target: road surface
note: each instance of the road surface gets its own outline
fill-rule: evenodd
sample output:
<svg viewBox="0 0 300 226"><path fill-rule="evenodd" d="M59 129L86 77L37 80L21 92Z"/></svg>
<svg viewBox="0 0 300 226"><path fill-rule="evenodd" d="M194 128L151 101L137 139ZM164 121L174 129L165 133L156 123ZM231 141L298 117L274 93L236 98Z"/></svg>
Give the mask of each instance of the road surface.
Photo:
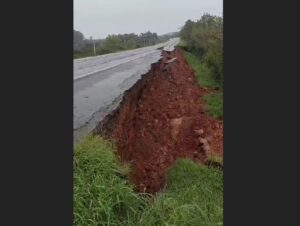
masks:
<svg viewBox="0 0 300 226"><path fill-rule="evenodd" d="M118 106L122 98L122 94L132 86L141 76L149 71L151 64L157 62L161 57L161 50L157 48L162 48L167 51L172 51L174 47L179 42L179 38L174 38L165 43L143 48L98 56L79 59L74 60L73 64L74 74L74 95L73 118L74 142L76 143L80 138L88 133L108 114Z"/></svg>

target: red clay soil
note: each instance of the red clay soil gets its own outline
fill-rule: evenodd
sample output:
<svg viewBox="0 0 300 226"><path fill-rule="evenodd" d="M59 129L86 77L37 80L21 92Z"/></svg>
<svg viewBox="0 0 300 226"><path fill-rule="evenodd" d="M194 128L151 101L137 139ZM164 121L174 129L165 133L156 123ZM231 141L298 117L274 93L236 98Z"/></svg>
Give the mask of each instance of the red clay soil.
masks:
<svg viewBox="0 0 300 226"><path fill-rule="evenodd" d="M194 73L179 50L176 50L171 53L163 52L163 57L158 63L152 64L150 71L146 74L129 90L125 92L123 99L118 109L117 109L109 115L95 128L94 133L98 134L115 142L118 150L118 156L122 161L130 163L133 169L130 179L135 185L137 191L144 192L154 193L160 190L165 184L165 173L178 157L185 157L193 159L194 161L204 163L208 155L212 153L218 155L223 155L223 122L212 118L204 112L203 105L201 98L208 90L198 87ZM176 60L167 64L166 62L176 56Z"/></svg>

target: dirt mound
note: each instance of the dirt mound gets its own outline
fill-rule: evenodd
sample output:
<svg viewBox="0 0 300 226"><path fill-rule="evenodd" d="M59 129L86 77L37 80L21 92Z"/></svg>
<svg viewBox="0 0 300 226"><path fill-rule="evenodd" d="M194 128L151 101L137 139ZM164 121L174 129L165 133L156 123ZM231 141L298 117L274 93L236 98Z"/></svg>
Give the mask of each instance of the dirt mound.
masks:
<svg viewBox="0 0 300 226"><path fill-rule="evenodd" d="M124 95L123 100L118 108L104 119L95 129L94 132L116 142L119 158L123 161L130 162L133 169L130 179L136 186L136 189L140 192L146 192L153 193L158 191L164 186L166 170L171 166L178 157L187 157L200 162L204 162L210 152L218 154L222 154L223 150L223 123L210 117L204 112L203 105L201 98L207 91L198 87L194 73L178 49L171 53L163 52L163 57L158 63L152 64L150 71L146 74L129 90Z"/></svg>

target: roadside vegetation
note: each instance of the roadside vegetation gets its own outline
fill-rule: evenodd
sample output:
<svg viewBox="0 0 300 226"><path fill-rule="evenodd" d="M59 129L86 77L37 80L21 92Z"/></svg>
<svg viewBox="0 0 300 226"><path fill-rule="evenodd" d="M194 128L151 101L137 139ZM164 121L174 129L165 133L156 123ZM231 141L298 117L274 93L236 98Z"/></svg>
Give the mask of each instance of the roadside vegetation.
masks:
<svg viewBox="0 0 300 226"><path fill-rule="evenodd" d="M130 165L121 163L117 157L114 145L98 136L89 135L75 146L73 164L73 200L74 226L96 226L100 225L109 226L150 226L154 225L195 226L214 226L223 225L223 172L209 165L199 165L188 159L178 159L166 174L166 185L161 191L154 195L135 192L133 184L128 179L131 169ZM198 21L187 21L180 32L181 41L180 46L184 51L184 55L190 65L194 69L199 86L208 89L208 94L203 97L205 104L205 110L213 117L223 119L223 19L206 14ZM137 35L133 34L108 36L105 40L98 40L96 46L98 54L113 52L136 48L153 44L163 40L151 33L149 42ZM74 57L93 56L92 43L85 39L77 32L78 46L74 46ZM223 156L208 156L209 161L223 164Z"/></svg>
<svg viewBox="0 0 300 226"><path fill-rule="evenodd" d="M198 83L201 87L212 88L212 89L220 87L219 86L219 85L213 78L212 73L208 66L201 62L199 58L194 54L190 52L185 51L184 54L185 57L190 66L191 65L195 72L195 75L197 79Z"/></svg>
<svg viewBox="0 0 300 226"><path fill-rule="evenodd" d="M178 32L171 33L159 36L155 33L149 31L142 33L138 35L134 33L127 34L109 35L104 39L100 39L92 40L92 38L86 39L82 33L74 30L73 35L74 40L73 41L74 45L73 50L73 58L79 58L91 56L94 56L94 43L95 45L95 49L96 55L100 55L104 54L117 52L121 51L134 49L142 47L149 46L163 42L164 42L173 37L177 37L179 35Z"/></svg>
<svg viewBox="0 0 300 226"><path fill-rule="evenodd" d="M141 219L141 225L145 225L149 226L156 225L183 225L206 226L212 226L223 225L223 180L222 171L207 167L203 165L196 164L190 160L184 159L179 159L170 170L167 175L167 187L155 198L154 202L145 209Z"/></svg>
<svg viewBox="0 0 300 226"><path fill-rule="evenodd" d="M74 225L80 226L93 225L133 225L139 218L141 214L139 208L144 208L146 201L143 196L135 193L132 186L124 177L126 177L125 168L116 159L113 146L108 142L98 137L89 136L75 147L74 156L73 174L74 180L73 190L74 194Z"/></svg>
<svg viewBox="0 0 300 226"><path fill-rule="evenodd" d="M223 176L222 171L193 163L192 161L184 159L179 159L169 171L167 175L166 186L161 192L154 196L135 193L127 177L131 167L121 164L116 157L114 147L108 142L97 136L88 136L74 148L74 225L78 226L95 225L136 225L140 226L165 225L193 225L214 226L223 224Z"/></svg>
<svg viewBox="0 0 300 226"><path fill-rule="evenodd" d="M203 98L206 104L206 110L213 117L221 119L223 118L223 18L206 14L204 14L199 21L195 21L187 20L180 32L181 41L179 45L185 52L183 52L188 62L194 70L199 84L202 88L207 88L215 90Z"/></svg>
<svg viewBox="0 0 300 226"><path fill-rule="evenodd" d="M214 93L210 93L204 96L204 98L203 98L206 104L205 109L212 117L220 119L223 119L223 95L221 92L218 92Z"/></svg>

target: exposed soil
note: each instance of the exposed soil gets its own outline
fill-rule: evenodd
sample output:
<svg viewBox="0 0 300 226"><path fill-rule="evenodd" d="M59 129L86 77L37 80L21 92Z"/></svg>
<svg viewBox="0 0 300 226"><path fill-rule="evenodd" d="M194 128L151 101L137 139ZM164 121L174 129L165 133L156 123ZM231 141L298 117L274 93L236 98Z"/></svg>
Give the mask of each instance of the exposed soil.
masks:
<svg viewBox="0 0 300 226"><path fill-rule="evenodd" d="M145 192L154 193L158 191L164 186L165 180L165 173L178 157L185 157L190 158L197 162L203 163L207 160L207 156L212 153L218 155L223 155L223 122L212 118L204 112L203 105L201 98L209 90L200 88L197 84L194 73L182 55L180 51L177 49L171 53L163 52L163 57L158 63L152 64L150 71L146 74L129 90L125 93L122 101L119 107L98 124L94 131L95 134L99 134L115 142L118 150L118 156L123 161L131 163L133 171L129 178L135 185L138 192ZM169 63L165 63L176 56L176 59Z"/></svg>

